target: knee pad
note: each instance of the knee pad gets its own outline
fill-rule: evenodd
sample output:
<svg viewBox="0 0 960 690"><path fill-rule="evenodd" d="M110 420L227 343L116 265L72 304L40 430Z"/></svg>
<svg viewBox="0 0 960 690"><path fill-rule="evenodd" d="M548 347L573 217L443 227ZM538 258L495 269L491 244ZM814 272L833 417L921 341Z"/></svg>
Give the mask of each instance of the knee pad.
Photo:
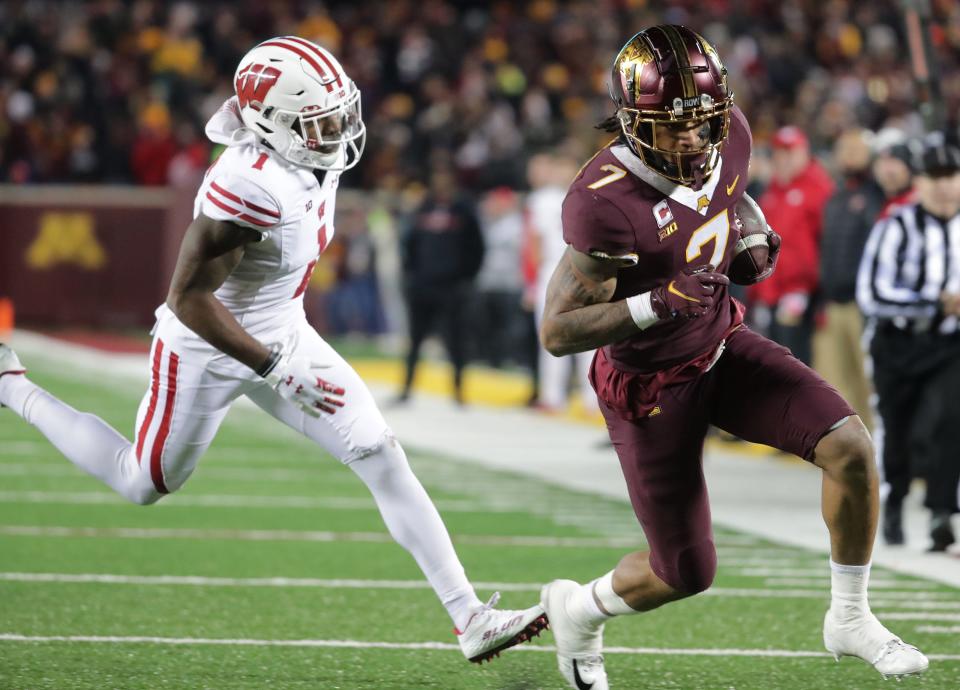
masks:
<svg viewBox="0 0 960 690"><path fill-rule="evenodd" d="M659 577L673 589L689 594L694 594L702 592L709 588L713 582L717 569L717 553L712 539L706 539L693 543L680 544L665 554L651 554L651 566Z"/></svg>

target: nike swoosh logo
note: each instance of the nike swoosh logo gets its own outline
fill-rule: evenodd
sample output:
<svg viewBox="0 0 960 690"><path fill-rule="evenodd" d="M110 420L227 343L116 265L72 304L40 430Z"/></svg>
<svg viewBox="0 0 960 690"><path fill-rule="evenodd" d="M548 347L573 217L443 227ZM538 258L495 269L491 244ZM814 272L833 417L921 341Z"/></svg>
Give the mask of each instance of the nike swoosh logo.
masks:
<svg viewBox="0 0 960 690"><path fill-rule="evenodd" d="M671 293L680 297L688 301L699 303L698 299L691 297L681 292L675 288L675 281L671 281L668 285L667 290Z"/></svg>
<svg viewBox="0 0 960 690"><path fill-rule="evenodd" d="M729 197L731 196L738 183L739 179L739 173L731 184L726 186L726 191Z"/></svg>
<svg viewBox="0 0 960 690"><path fill-rule="evenodd" d="M592 683L586 684L580 676L576 658L571 661L573 665L574 679L575 685L578 690L591 690L595 684L591 682Z"/></svg>

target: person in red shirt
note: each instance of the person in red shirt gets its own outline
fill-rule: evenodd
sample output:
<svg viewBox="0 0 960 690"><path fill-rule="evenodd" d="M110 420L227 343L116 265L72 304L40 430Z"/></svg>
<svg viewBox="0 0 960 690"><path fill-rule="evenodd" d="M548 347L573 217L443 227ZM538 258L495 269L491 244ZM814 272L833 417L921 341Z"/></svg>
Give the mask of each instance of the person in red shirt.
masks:
<svg viewBox="0 0 960 690"><path fill-rule="evenodd" d="M823 167L811 157L809 143L803 131L793 125L778 129L772 140L773 179L758 202L769 224L781 234L783 242L778 271L768 279L752 287L748 293L757 312L754 318L756 324L766 330L770 338L789 348L798 359L809 365L812 357L812 338L814 327L812 299L819 282L819 252L823 210L834 189L833 181Z"/></svg>

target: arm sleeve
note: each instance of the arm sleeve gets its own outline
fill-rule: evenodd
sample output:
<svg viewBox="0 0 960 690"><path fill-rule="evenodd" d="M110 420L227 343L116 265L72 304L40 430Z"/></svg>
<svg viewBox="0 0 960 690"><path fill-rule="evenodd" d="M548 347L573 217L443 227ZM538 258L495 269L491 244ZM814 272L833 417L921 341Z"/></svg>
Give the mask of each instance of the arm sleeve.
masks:
<svg viewBox="0 0 960 690"><path fill-rule="evenodd" d="M264 235L273 227L281 223L281 209L276 199L259 185L243 177L228 174L216 176L202 193L200 209L204 215L215 220L228 221L257 231Z"/></svg>
<svg viewBox="0 0 960 690"><path fill-rule="evenodd" d="M905 230L899 217L895 216L880 221L874 226L867 243L858 273L857 286L857 301L862 312L869 317L892 318L900 317L911 318L933 318L939 309L939 304L922 296L915 288L905 284L897 277L903 273L899 268L904 259L900 247L905 240Z"/></svg>
<svg viewBox="0 0 960 690"><path fill-rule="evenodd" d="M573 189L567 196L563 203L562 220L564 240L576 250L582 253L608 258L622 259L632 264L637 263L637 247L636 236L631 222L614 203L595 193L580 189Z"/></svg>

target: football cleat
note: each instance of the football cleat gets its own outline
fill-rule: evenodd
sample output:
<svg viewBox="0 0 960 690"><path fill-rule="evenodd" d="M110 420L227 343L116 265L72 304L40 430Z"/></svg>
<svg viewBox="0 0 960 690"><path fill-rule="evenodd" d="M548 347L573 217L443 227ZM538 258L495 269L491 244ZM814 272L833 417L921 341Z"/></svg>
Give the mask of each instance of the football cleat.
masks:
<svg viewBox="0 0 960 690"><path fill-rule="evenodd" d="M930 536L932 540L932 546L927 550L931 552L945 552L950 546L956 542L956 538L952 529L950 512L943 512L941 513L936 513L932 516L930 524Z"/></svg>
<svg viewBox="0 0 960 690"><path fill-rule="evenodd" d="M546 612L557 646L558 668L570 687L579 690L608 690L609 686L602 655L602 643L603 625L595 629L588 629L578 623L569 615L567 605L571 598L576 595L581 585L571 580L556 580L541 588L541 605Z"/></svg>
<svg viewBox="0 0 960 690"><path fill-rule="evenodd" d="M7 375L24 374L26 371L16 354L10 347L0 342L0 377ZM0 401L0 408L6 407Z"/></svg>
<svg viewBox="0 0 960 690"><path fill-rule="evenodd" d="M498 610L494 608L499 599L499 593L495 593L487 603L475 611L462 631L455 629L461 649L468 660L475 663L491 660L504 650L521 643L529 641L547 627L547 619L541 606L537 605L524 610Z"/></svg>
<svg viewBox="0 0 960 690"><path fill-rule="evenodd" d="M886 679L890 677L900 678L906 676L920 674L928 668L929 662L926 656L915 647L907 644L883 626L872 612L867 611L853 620L841 621L833 613L832 609L826 613L823 630L824 646L839 661L842 656L858 657L873 666Z"/></svg>

